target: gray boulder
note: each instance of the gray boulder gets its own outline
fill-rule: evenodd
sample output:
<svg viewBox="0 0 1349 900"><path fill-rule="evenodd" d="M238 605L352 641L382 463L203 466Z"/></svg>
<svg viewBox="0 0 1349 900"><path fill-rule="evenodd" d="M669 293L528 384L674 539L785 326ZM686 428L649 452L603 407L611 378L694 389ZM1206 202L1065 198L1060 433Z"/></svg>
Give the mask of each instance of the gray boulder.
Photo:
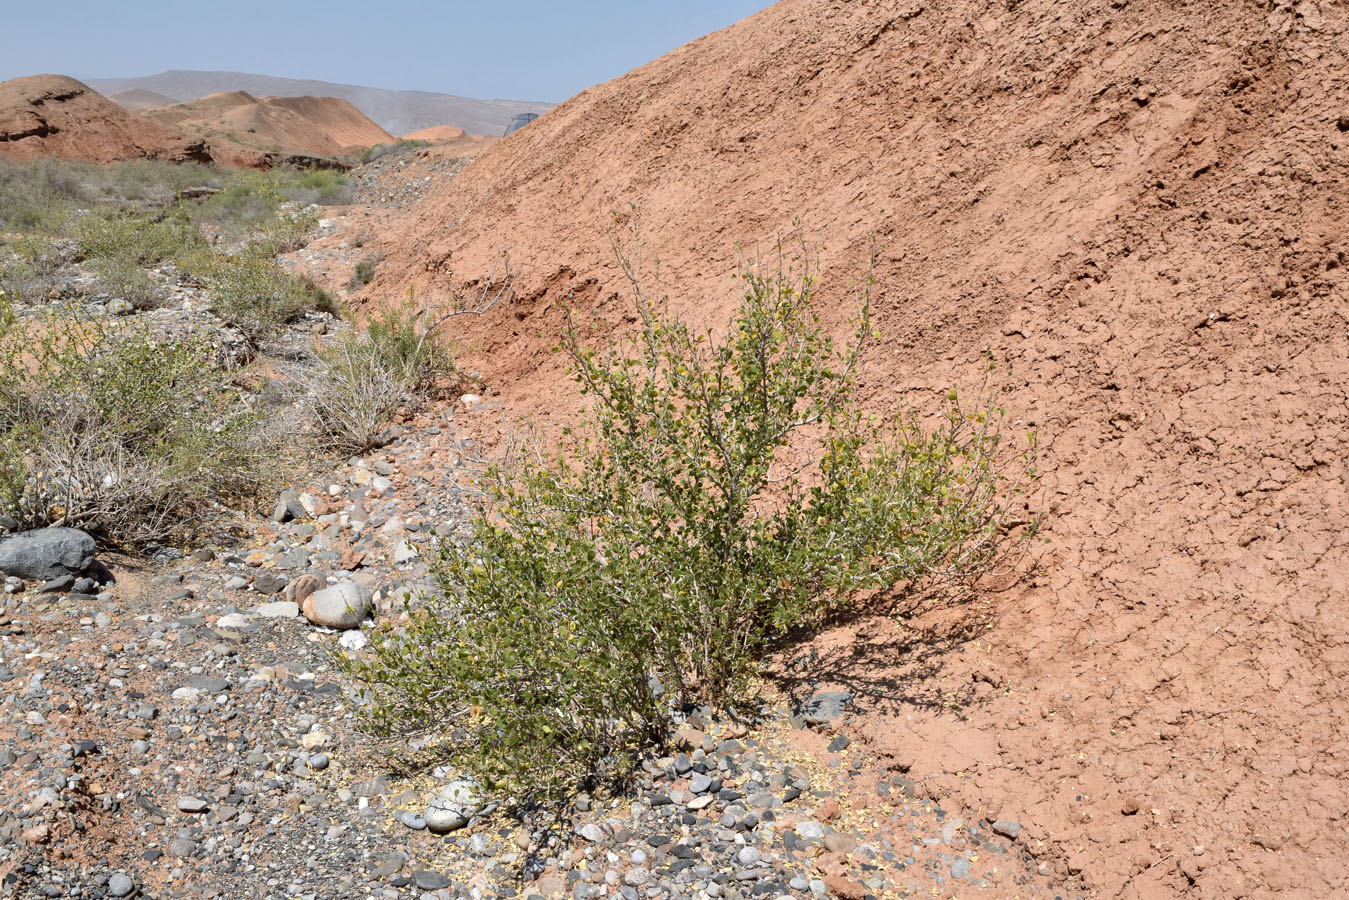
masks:
<svg viewBox="0 0 1349 900"><path fill-rule="evenodd" d="M315 624L336 629L349 629L358 627L369 615L372 609L372 593L368 587L353 581L344 581L332 586L316 591L303 600L300 609L307 619Z"/></svg>
<svg viewBox="0 0 1349 900"><path fill-rule="evenodd" d="M91 569L94 563L95 540L87 534L76 529L63 527L51 527L21 532L0 539L0 572L26 580L48 581L69 574L81 574Z"/></svg>

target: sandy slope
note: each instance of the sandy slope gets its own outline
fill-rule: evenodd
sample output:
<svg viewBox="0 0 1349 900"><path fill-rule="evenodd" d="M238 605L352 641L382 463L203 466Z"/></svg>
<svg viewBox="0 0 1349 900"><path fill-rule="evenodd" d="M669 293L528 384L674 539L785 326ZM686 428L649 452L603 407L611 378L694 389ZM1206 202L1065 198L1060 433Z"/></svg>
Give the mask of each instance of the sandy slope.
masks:
<svg viewBox="0 0 1349 900"><path fill-rule="evenodd" d="M402 140L422 140L435 142L450 141L465 137L467 134L464 129L455 126L445 125L438 125L410 132L402 136Z"/></svg>
<svg viewBox="0 0 1349 900"><path fill-rule="evenodd" d="M832 324L846 327L849 265L865 257L873 232L883 241L877 314L883 337L864 372L864 391L875 409L927 404L950 383L975 381L985 347L999 363L1007 408L1045 437L1043 495L1052 539L1029 580L987 596L987 627L955 636L958 613L935 611L916 623L955 640L951 651L929 656L900 625L875 618L820 638L813 677L863 690L864 731L936 794L969 809L1025 822L1030 847L1104 896L1321 897L1349 891L1346 813L1349 521L1349 277L1349 12L1343 3L1131 0L895 2L790 0L577 97L482 153L464 173L376 238L388 252L371 292L393 299L413 283L433 293L483 277L503 249L521 269L519 302L485 317L454 320L491 385L514 410L564 415L577 404L548 348L560 324L556 304L569 295L619 322L618 283L603 231L612 210L638 203L646 241L679 308L720 323L736 300L728 288L735 243L769 240L798 216L826 243L824 282Z"/></svg>
<svg viewBox="0 0 1349 900"><path fill-rule="evenodd" d="M185 136L161 124L135 116L75 79L57 75L34 75L0 83L0 155L18 159L52 157L100 162L143 158L209 161L209 151L201 140Z"/></svg>

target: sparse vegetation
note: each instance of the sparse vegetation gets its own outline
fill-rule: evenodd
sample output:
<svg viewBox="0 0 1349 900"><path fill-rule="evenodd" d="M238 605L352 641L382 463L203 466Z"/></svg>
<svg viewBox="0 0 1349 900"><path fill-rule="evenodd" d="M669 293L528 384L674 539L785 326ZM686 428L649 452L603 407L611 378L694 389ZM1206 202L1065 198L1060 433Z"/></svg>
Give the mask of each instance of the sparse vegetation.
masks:
<svg viewBox="0 0 1349 900"><path fill-rule="evenodd" d="M463 545L445 545L438 569L447 600L442 608L413 610L406 631L379 633L368 655L343 664L368 687L368 722L381 734L431 732L443 753L490 785L525 801L558 798L597 774L618 775L667 735L673 709L692 702L733 708L751 694L759 658L789 630L811 625L865 592L940 579L973 579L993 566L1021 482L1033 475L1033 445L1014 452L1002 428L1001 412L987 398L965 405L952 390L939 423L925 428L910 410L884 426L860 412L853 402L854 366L870 336L869 283L863 288L857 337L842 350L823 332L814 312L815 280L782 264L744 267L742 303L723 340L693 329L650 296L620 253L633 285L639 331L633 343L590 348L573 318L562 343L578 385L592 401L589 415L553 455L525 455L514 470L494 469L490 491Z"/></svg>
<svg viewBox="0 0 1349 900"><path fill-rule="evenodd" d="M362 152L359 158L362 164L367 164L390 154L399 153L431 146L431 142L423 140L401 140L390 144L378 144L368 148Z"/></svg>
<svg viewBox="0 0 1349 900"><path fill-rule="evenodd" d="M237 328L255 346L283 325L293 320L306 308L310 295L298 280L289 276L275 261L271 248L264 244L250 245L236 255L220 257L210 275L212 309L223 321Z"/></svg>
<svg viewBox="0 0 1349 900"><path fill-rule="evenodd" d="M357 290L367 285L375 278L377 264L382 260L382 255L374 255L356 263L352 277L348 283L348 289Z"/></svg>
<svg viewBox="0 0 1349 900"><path fill-rule="evenodd" d="M363 453L370 449L400 407L415 407L431 392L438 378L454 372L453 357L434 333L435 324L409 300L405 305L389 308L370 320L366 334L352 333L339 345L323 354L321 368L311 381L309 400L321 446L342 453Z"/></svg>
<svg viewBox="0 0 1349 900"><path fill-rule="evenodd" d="M249 400L230 386L208 339L166 339L133 322L94 317L70 292L101 292L142 309L160 304L166 287L149 270L168 264L207 287L216 315L257 344L306 309L337 312L332 296L311 279L293 277L278 264L277 253L303 244L316 218L297 205L343 197L347 182L338 172L237 172L153 163L129 163L106 167L47 161L29 164L0 162L0 362L0 511L27 527L59 523L80 526L115 541L157 540L187 528L212 504L244 498L276 473L276 452ZM15 302L41 306L19 319L12 310ZM208 195L201 201L180 199L187 188L193 196Z"/></svg>
<svg viewBox="0 0 1349 900"><path fill-rule="evenodd" d="M297 204L342 201L350 188L342 173L318 170L227 171L141 162L103 168L47 161L33 164L0 163L0 218L19 234L0 240L0 285L15 302L46 301L56 289L61 268L78 260L95 275L97 289L141 309L160 303L162 293L145 268L168 262L210 286L216 311L256 344L307 308L336 313L334 299L311 280L294 278L277 264L275 255L301 247L315 226L316 217ZM215 190L201 202L175 200L188 187Z"/></svg>

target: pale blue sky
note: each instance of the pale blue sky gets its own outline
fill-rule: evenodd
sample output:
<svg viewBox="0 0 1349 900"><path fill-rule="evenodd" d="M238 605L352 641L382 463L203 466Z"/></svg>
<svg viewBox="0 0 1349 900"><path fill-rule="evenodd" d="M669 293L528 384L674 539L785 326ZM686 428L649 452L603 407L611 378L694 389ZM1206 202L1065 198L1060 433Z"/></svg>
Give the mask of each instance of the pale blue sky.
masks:
<svg viewBox="0 0 1349 900"><path fill-rule="evenodd" d="M770 4L768 0L685 0L681 2L489 0L474 2L411 2L407 0L326 0L319 2L232 0L222 3L184 3L180 0L66 0L60 3L6 3L0 18L6 38L0 48L0 80L44 71L84 78L143 76L170 69L227 70L399 89L432 90L464 96L559 102L589 86L609 80L692 39L726 26Z"/></svg>

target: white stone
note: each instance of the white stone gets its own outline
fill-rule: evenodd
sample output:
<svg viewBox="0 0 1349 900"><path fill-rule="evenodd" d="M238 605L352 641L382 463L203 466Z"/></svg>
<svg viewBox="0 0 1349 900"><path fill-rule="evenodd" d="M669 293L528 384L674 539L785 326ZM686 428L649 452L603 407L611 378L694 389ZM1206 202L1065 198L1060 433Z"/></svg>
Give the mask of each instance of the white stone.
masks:
<svg viewBox="0 0 1349 900"><path fill-rule="evenodd" d="M428 830L437 833L444 833L464 827L472 817L482 810L484 805L478 786L469 779L455 779L441 789L438 795L427 807L423 815Z"/></svg>
<svg viewBox="0 0 1349 900"><path fill-rule="evenodd" d="M291 601L277 601L261 605L252 610L255 615L271 618L292 618L299 615L299 605Z"/></svg>
<svg viewBox="0 0 1349 900"><path fill-rule="evenodd" d="M812 821L804 821L797 824L796 831L800 837L808 839L820 839L823 835L823 827L820 823Z"/></svg>

